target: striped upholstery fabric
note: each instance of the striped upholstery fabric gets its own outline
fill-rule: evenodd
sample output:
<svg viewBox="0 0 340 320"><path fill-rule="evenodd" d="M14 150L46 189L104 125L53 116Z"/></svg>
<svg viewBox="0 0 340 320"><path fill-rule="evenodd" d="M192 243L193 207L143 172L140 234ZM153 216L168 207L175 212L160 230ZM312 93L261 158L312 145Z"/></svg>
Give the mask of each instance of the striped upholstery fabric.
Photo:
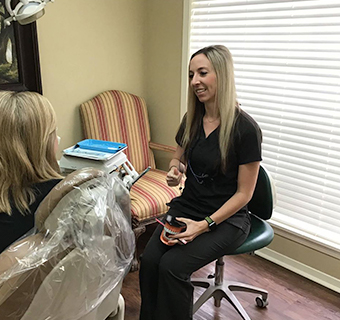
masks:
<svg viewBox="0 0 340 320"><path fill-rule="evenodd" d="M110 90L102 93L90 100L80 105L80 110L85 138L87 138L125 143L128 145L126 153L129 160L139 173L148 167L155 168L155 162L153 154L149 147L150 137L150 129L146 105L144 99L125 92L114 90Z"/></svg>
<svg viewBox="0 0 340 320"><path fill-rule="evenodd" d="M179 188L173 188L166 185L166 172L156 169L152 169L140 179L136 183L132 188L130 193L131 199L131 211L133 218L139 221L147 220L165 214L169 208L165 205L173 198L180 195Z"/></svg>
<svg viewBox="0 0 340 320"><path fill-rule="evenodd" d="M80 111L85 139L89 138L127 143L128 147L126 153L129 160L139 173L149 166L151 166L151 170L135 183L130 192L132 217L134 224L145 222L166 213L168 209L166 205L172 198L180 195L179 188L172 188L166 185L166 172L156 169L153 151L149 148L150 136L150 130L146 105L144 99L128 93L115 90L111 90L100 94L80 106Z"/></svg>

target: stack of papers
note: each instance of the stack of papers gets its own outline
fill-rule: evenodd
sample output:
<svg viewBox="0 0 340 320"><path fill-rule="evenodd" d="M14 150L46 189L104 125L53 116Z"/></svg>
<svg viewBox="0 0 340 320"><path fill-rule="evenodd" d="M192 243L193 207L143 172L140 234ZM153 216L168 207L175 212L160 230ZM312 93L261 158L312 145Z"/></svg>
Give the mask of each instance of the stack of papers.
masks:
<svg viewBox="0 0 340 320"><path fill-rule="evenodd" d="M107 141L91 139L87 139L77 143L77 144L69 148L63 150L63 153L68 156L72 156L94 160L98 160L105 161L111 159L119 153L127 148L126 144L122 143Z"/></svg>

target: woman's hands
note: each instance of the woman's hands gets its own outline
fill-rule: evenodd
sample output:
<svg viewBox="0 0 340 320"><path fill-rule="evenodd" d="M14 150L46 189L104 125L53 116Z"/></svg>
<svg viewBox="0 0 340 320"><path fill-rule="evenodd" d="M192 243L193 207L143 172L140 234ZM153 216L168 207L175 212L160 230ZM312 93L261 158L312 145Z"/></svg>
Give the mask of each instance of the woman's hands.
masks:
<svg viewBox="0 0 340 320"><path fill-rule="evenodd" d="M166 179L168 185L172 187L176 186L181 182L183 174L182 173L177 166L172 166L167 174Z"/></svg>
<svg viewBox="0 0 340 320"><path fill-rule="evenodd" d="M169 244L173 244L180 243L178 239L184 240L184 242L189 242L193 241L196 237L205 232L209 232L209 228L207 222L204 220L200 221L196 221L189 219L176 217L176 220L180 221L185 223L187 227L185 231L176 235L170 235L169 238L174 238L174 240L169 241Z"/></svg>
<svg viewBox="0 0 340 320"><path fill-rule="evenodd" d="M169 164L169 170L166 179L168 185L172 187L179 185L182 179L183 173L185 173L186 169L186 167L185 163L183 163L181 159L182 159L184 153L184 149L178 145L177 144L176 150L172 159Z"/></svg>

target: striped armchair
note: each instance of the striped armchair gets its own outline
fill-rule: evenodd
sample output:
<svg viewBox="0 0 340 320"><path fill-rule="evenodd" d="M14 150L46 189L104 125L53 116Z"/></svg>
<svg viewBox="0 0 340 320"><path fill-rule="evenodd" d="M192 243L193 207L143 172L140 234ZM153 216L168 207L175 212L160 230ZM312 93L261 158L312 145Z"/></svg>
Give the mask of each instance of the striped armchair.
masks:
<svg viewBox="0 0 340 320"><path fill-rule="evenodd" d="M145 100L135 95L116 90L110 90L100 94L88 101L80 105L80 112L83 128L85 138L96 139L126 143L128 147L126 151L127 156L137 172L141 172L149 166L151 166L151 170L137 181L133 186L130 193L131 199L131 205L132 225L136 238L136 245L140 235L146 231L146 225L154 222L156 217L160 217L166 213L168 209L166 205L172 198L180 195L180 189L167 186L166 181L166 172L156 169L154 155L152 150L161 150L170 152L174 152L176 148L155 143L150 142L150 128ZM138 270L137 252L135 252L135 256L131 270Z"/></svg>

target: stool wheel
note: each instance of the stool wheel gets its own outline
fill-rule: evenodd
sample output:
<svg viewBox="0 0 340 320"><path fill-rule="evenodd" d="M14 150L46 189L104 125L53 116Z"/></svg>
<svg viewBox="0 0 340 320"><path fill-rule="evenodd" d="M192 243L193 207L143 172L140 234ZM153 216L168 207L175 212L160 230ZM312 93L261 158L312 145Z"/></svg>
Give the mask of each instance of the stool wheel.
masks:
<svg viewBox="0 0 340 320"><path fill-rule="evenodd" d="M255 300L257 307L261 308L265 308L268 304L268 299L263 299L263 297L261 296L257 296Z"/></svg>

